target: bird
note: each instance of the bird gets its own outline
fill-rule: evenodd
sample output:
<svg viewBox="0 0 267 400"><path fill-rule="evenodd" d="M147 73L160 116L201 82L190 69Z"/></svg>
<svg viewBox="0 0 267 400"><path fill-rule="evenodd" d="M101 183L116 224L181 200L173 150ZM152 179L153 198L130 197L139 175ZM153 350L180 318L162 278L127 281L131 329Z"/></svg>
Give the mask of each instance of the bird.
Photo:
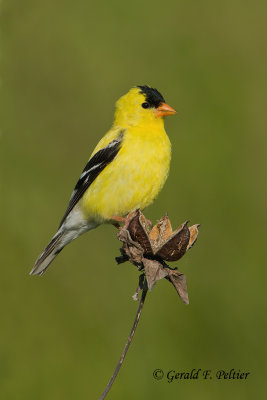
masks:
<svg viewBox="0 0 267 400"><path fill-rule="evenodd" d="M168 105L160 92L156 89L146 85L142 85L133 87L116 102L114 121L111 128L98 143L85 166L70 197L69 203L56 233L36 261L30 275L43 275L54 259L63 249L66 245L84 233L104 223L110 223L117 224L123 221L128 213L137 209L142 210L153 202L162 188L169 173L171 154L171 144L164 128L164 116L177 114L175 109Z"/></svg>

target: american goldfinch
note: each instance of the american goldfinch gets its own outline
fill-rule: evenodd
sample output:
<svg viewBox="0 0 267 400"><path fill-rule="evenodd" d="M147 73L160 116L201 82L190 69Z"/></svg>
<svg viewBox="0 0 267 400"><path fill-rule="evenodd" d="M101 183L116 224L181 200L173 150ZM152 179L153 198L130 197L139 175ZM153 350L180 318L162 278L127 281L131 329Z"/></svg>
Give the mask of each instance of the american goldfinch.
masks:
<svg viewBox="0 0 267 400"><path fill-rule="evenodd" d="M171 144L165 131L163 117L177 113L174 109L165 103L163 96L155 89L147 86L135 86L117 101L113 125L104 137L100 141L93 152L82 173L73 191L66 211L62 219L57 232L37 260L30 274L42 275L54 259L65 246L79 236L103 223L122 220L123 216L138 208L142 209L151 204L161 189L168 175L171 155Z"/></svg>

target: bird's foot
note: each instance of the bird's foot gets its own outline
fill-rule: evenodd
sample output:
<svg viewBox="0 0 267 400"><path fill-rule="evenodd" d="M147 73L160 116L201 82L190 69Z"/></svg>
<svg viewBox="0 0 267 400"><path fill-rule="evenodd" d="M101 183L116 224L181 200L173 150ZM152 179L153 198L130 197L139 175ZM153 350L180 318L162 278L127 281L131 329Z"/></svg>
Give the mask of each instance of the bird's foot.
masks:
<svg viewBox="0 0 267 400"><path fill-rule="evenodd" d="M126 222L131 220L132 216L133 213L129 213L126 217L118 216L112 216L110 219L111 222L113 226L115 226L118 230L121 226L120 223L126 225L124 224L128 223ZM148 226L152 226L152 222L150 220L146 219Z"/></svg>
<svg viewBox="0 0 267 400"><path fill-rule="evenodd" d="M110 219L113 226L115 226L118 230L120 227L120 223L121 223L125 224L126 220L126 217L116 216L112 216Z"/></svg>
<svg viewBox="0 0 267 400"><path fill-rule="evenodd" d="M125 223L126 219L126 217L116 216L112 216L111 219L113 221L119 222L121 223Z"/></svg>

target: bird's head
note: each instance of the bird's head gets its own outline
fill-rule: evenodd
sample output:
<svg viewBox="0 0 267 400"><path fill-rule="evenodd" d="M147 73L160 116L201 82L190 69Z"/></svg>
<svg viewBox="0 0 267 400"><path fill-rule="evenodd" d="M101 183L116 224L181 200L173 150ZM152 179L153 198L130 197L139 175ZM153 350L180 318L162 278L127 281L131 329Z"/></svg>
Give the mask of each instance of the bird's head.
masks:
<svg viewBox="0 0 267 400"><path fill-rule="evenodd" d="M162 123L162 118L165 116L176 114L176 112L173 108L166 104L164 99L160 92L155 89L148 86L135 86L128 93L123 96L117 101L115 115L114 124L120 126L124 126L144 124L155 123Z"/></svg>

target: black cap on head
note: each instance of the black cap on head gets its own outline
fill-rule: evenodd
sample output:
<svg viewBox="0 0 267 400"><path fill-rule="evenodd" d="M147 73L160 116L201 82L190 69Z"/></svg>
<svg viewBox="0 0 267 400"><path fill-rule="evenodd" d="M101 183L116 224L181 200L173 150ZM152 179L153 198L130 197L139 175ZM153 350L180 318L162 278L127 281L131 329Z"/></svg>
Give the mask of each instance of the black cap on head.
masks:
<svg viewBox="0 0 267 400"><path fill-rule="evenodd" d="M149 87L150 86L138 86L140 85L136 86L140 89L140 93L144 94L146 98L146 102L149 103L150 107L154 107L157 108L160 104L165 102L164 98L163 97L160 92L157 91L157 89Z"/></svg>

